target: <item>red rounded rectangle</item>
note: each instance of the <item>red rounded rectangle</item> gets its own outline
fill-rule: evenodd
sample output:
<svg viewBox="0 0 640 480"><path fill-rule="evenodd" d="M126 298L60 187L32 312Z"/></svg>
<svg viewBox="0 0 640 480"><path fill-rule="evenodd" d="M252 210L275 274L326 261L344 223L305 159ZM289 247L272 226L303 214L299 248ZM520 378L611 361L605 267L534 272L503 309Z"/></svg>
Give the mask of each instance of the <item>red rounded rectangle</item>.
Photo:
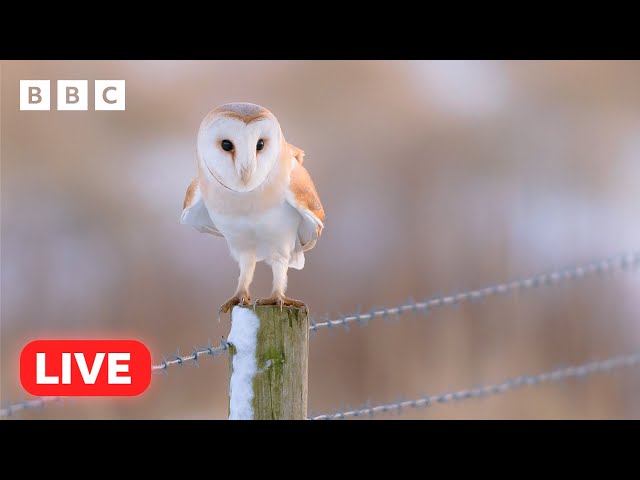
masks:
<svg viewBox="0 0 640 480"><path fill-rule="evenodd" d="M144 392L149 386L151 379L151 355L146 346L137 340L37 340L25 345L20 356L20 379L23 386L30 394L37 396L135 396Z"/></svg>

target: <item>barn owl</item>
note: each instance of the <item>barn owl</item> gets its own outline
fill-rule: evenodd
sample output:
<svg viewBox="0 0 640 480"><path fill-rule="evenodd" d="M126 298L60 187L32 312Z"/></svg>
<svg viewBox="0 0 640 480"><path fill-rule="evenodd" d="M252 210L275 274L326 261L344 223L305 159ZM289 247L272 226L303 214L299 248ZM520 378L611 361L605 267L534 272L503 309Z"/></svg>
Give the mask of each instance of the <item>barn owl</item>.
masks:
<svg viewBox="0 0 640 480"><path fill-rule="evenodd" d="M303 269L305 260L304 253L314 247L324 228L325 214L314 184L303 165L304 151L286 142L277 118L266 108L250 103L229 103L212 110L201 123L197 139L197 159L198 173L187 189L180 222L194 226L198 231L226 238L232 257L239 263L240 273L235 294L220 307L219 313L227 313L232 306L251 304L249 288L253 278L256 262L263 261L272 267L273 287L270 297L255 300L255 304L303 307L303 303L285 296L288 268Z"/></svg>

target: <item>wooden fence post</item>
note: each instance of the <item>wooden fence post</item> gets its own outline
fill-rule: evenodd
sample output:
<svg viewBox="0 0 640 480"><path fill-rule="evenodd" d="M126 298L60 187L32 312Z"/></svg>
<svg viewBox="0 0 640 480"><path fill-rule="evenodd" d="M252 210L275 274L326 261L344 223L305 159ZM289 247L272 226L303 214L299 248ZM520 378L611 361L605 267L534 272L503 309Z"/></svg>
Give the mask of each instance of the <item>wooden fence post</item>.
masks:
<svg viewBox="0 0 640 480"><path fill-rule="evenodd" d="M309 327L308 312L306 308L267 306L255 306L255 313L259 319L255 347L255 373L252 380L253 393L252 406L252 418L258 420L296 419L301 420L307 418L308 375ZM231 316L232 328L229 340L232 344L230 348L230 415L232 396L231 385L234 372L234 358L238 353L237 346L233 345L234 315L240 320L240 310L233 308ZM252 306L243 308L254 314ZM243 418L236 414L235 418Z"/></svg>

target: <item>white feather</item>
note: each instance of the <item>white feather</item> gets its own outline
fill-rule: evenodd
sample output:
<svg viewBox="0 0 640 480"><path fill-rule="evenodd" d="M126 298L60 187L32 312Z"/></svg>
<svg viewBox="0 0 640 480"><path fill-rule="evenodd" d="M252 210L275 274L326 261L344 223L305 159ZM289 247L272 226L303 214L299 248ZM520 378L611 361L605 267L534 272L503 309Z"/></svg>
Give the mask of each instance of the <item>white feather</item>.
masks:
<svg viewBox="0 0 640 480"><path fill-rule="evenodd" d="M211 218L203 200L199 187L196 187L193 197L191 201L191 205L187 206L183 211L180 218L180 222L183 224L187 224L192 226L202 233L209 233L218 236L223 236L218 230Z"/></svg>

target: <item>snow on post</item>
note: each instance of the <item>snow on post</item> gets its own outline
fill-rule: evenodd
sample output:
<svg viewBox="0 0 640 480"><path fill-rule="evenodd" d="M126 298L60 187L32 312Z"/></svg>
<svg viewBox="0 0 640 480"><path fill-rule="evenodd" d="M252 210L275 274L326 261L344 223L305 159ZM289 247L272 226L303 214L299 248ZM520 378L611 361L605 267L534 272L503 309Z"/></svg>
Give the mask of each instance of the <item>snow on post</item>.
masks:
<svg viewBox="0 0 640 480"><path fill-rule="evenodd" d="M234 307L231 314L232 324L228 340L231 345L231 372L229 390L229 419L307 419L307 399L309 320L306 308L300 309L294 307L256 306L255 310L249 307Z"/></svg>
<svg viewBox="0 0 640 480"><path fill-rule="evenodd" d="M252 404L254 395L253 386L253 380L257 370L256 349L257 334L260 322L255 313L248 308L234 307L232 314L233 318L232 328L227 340L236 348L232 360L232 372L229 388L229 420L250 420L254 418L254 413Z"/></svg>

